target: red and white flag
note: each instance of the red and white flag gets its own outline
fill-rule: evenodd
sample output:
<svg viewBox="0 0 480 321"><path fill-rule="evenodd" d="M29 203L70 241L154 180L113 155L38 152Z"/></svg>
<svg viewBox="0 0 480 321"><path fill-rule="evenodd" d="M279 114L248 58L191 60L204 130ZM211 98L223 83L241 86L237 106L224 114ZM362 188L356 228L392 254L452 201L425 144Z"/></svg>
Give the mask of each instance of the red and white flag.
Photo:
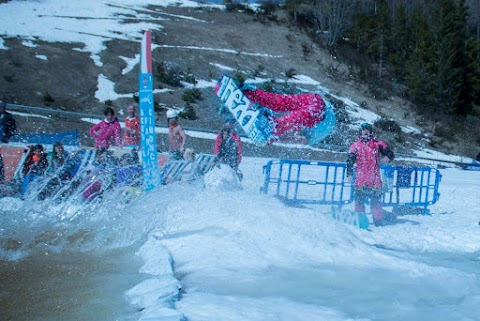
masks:
<svg viewBox="0 0 480 321"><path fill-rule="evenodd" d="M151 44L151 32L152 31L148 30L144 33L142 40L141 48L140 69L140 73L144 74L147 73L152 73L152 65Z"/></svg>

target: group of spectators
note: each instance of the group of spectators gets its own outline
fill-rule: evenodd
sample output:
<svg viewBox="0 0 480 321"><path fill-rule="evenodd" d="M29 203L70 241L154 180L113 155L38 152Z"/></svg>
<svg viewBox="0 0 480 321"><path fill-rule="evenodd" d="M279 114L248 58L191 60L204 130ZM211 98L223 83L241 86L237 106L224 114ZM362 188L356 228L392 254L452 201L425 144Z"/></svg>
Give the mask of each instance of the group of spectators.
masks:
<svg viewBox="0 0 480 321"><path fill-rule="evenodd" d="M373 128L370 124L365 123L361 125L359 139L350 146L347 162L347 180L352 181L355 176L355 212L365 212L365 200L369 197L375 224L381 225L384 219L382 212L381 202L382 184L380 176L380 163L393 160L394 154L384 142L375 138ZM138 166L138 148L140 144L140 122L135 105L129 105L126 110L127 115L123 132L112 107L106 107L104 111L105 118L90 128L89 133L95 142L96 154L95 164L98 171L105 171L109 166L126 167L137 165L136 169L132 172L117 172L115 176L126 182L132 182L134 177L138 176L141 172ZM24 176L21 192L25 193L30 183L40 176L50 171L57 174L48 182L47 186L59 186L63 182L72 179L79 161L77 153L71 156L64 150L62 143L55 143L50 163L42 145L34 145L24 164L23 172ZM239 167L242 160L242 143L239 135L235 128L235 118L227 118L215 141L213 152L217 157L215 162L229 165L242 179ZM166 114L169 128L168 135L170 158L176 160L187 159L194 160L195 156L191 149L185 149L187 135L179 123L177 110L168 110ZM16 123L12 115L6 111L6 103L0 100L0 137L2 143L7 143L16 132ZM125 154L120 160L112 161L115 159L108 150L111 145L124 146L133 146L132 154ZM88 199L103 188L98 181L85 191L84 199ZM0 178L3 178L3 162L0 154ZM48 189L41 194L42 199L51 194Z"/></svg>
<svg viewBox="0 0 480 321"><path fill-rule="evenodd" d="M126 109L125 125L123 131L112 107L105 107L104 112L105 118L90 128L89 133L94 140L95 152L94 170L90 172L92 176L112 171L115 166L115 181L133 182L133 177L137 178L141 173L138 156L140 141L140 119L137 114L137 107L130 104ZM41 143L30 147L22 168L23 179L19 190L22 195L26 194L31 183L41 177L46 177L47 182L38 194L40 199L44 199L50 196L63 185L70 182L77 172L83 155L80 151L73 154L68 153L61 142L55 142L50 158ZM224 128L218 133L213 152L217 157L216 162L229 165L242 177L239 167L242 157L242 144L239 136L235 129L235 119L227 119ZM187 136L179 122L179 112L174 110L167 110L167 118L169 130L168 137L170 159L195 161L195 154L193 148L185 148ZM10 138L16 133L16 123L14 117L6 110L7 104L0 100L0 110L1 118L0 135L2 143L8 143ZM112 146L132 147L132 152L124 154L120 159L116 158L109 149ZM102 189L101 183L97 182L86 190L84 198L88 199ZM3 164L0 153L0 179L4 179ZM135 164L135 169L129 172L117 169L131 167Z"/></svg>
<svg viewBox="0 0 480 321"><path fill-rule="evenodd" d="M101 121L90 128L89 133L94 140L96 149L108 149L113 144L119 146L138 146L140 143L140 120L137 114L135 106L129 105L127 108L127 116L125 120L125 126L122 138L121 133L121 127L112 107L105 107L104 112L105 118Z"/></svg>
<svg viewBox="0 0 480 321"><path fill-rule="evenodd" d="M110 176L114 178L116 183L129 183L134 184L138 183L138 177L141 172L139 169L138 148L140 141L140 120L136 113L136 107L131 105L126 108L127 114L123 133L121 137L121 127L112 108L107 106L104 111L105 119L93 126L90 130L90 134L95 141L95 155L94 168L85 173L83 179L87 180L106 173L115 167L124 168L115 172ZM24 196L33 182L40 178L45 179L40 191L35 191L39 199L44 199L50 196L61 187L70 183L76 175L86 150L79 150L72 154L67 152L61 142L56 142L50 154L46 152L43 145L39 144L29 147L21 169L21 181L9 182L5 181L4 162L0 152L0 191L4 196L19 193ZM0 101L0 138L2 143L8 143L11 137L16 134L16 122L14 118L6 109L7 105L4 101ZM108 150L111 144L122 146L132 146L132 152L124 154L121 158L115 157L112 152ZM88 199L90 195L100 190L98 183L91 188L87 189L84 199ZM130 173L125 170L128 166Z"/></svg>

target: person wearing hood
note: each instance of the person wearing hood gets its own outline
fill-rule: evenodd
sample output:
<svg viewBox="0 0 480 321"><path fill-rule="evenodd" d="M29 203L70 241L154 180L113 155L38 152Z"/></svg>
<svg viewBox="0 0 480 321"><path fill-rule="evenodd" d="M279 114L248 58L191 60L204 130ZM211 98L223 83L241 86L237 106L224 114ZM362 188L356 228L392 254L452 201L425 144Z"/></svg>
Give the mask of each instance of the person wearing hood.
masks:
<svg viewBox="0 0 480 321"><path fill-rule="evenodd" d="M383 212L381 199L382 195L382 184L380 172L380 164L394 160L394 153L384 142L375 138L372 125L363 122L360 129L360 135L357 141L350 146L347 159L347 181L351 182L354 175L354 165L356 165L355 170L355 181L354 185L355 203L355 212L365 212L365 204L367 197L370 199L370 206L375 226L379 226L384 225L385 221L383 216Z"/></svg>
<svg viewBox="0 0 480 321"><path fill-rule="evenodd" d="M116 145L121 146L121 129L120 124L118 120L115 116L114 110L110 107L106 107L104 111L105 119L95 125L91 127L89 132L91 137L95 140L95 149L103 148L108 149L113 142Z"/></svg>

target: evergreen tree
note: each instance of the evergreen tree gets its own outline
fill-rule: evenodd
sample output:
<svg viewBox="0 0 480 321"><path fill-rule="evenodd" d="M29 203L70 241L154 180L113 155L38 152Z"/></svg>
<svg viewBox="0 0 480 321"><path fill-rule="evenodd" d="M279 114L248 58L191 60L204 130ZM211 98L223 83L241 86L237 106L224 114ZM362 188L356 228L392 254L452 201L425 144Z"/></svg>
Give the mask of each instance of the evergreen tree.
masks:
<svg viewBox="0 0 480 321"><path fill-rule="evenodd" d="M396 8L393 19L391 31L391 51L388 58L396 77L403 81L406 75L407 63L411 53L410 39L411 27L407 23L407 15L405 6L402 2Z"/></svg>
<svg viewBox="0 0 480 321"><path fill-rule="evenodd" d="M370 55L369 48L372 48L372 44L374 40L375 36L375 21L374 16L369 13L360 13L355 16L353 26L349 33L349 37L351 40L351 42L359 53L366 53Z"/></svg>
<svg viewBox="0 0 480 321"><path fill-rule="evenodd" d="M388 5L386 0L380 0L377 6L375 14L376 18L375 35L375 40L373 43L373 47L371 51L375 52L376 58L378 62L378 75L379 79L382 76L385 57L387 56L389 39L390 36L389 31L391 27L389 22L388 15Z"/></svg>
<svg viewBox="0 0 480 321"><path fill-rule="evenodd" d="M435 79L436 81L434 58L434 52L432 49L434 43L433 36L428 19L424 12L422 7L418 5L414 9L412 16L412 53L406 65L406 79L408 87L407 93L411 99L419 108L419 112L427 113L433 111L439 103L435 88Z"/></svg>
<svg viewBox="0 0 480 321"><path fill-rule="evenodd" d="M465 36L465 40L462 47L463 51L461 56L462 60L456 62L462 71L462 81L461 91L459 97L459 101L455 108L455 112L460 115L465 116L472 114L478 114L480 102L480 57L478 56L479 48L479 42L476 38L476 33L468 33L468 15L469 9L466 4L465 0L459 0L458 5L457 16L459 21L464 21L464 25L462 26Z"/></svg>
<svg viewBox="0 0 480 321"><path fill-rule="evenodd" d="M436 54L437 76L438 81L437 94L440 98L441 103L447 113L450 113L459 109L461 104L462 87L464 87L464 77L465 57L464 57L466 38L465 30L466 22L466 17L462 17L458 9L453 0L440 0L436 17L437 26L436 35Z"/></svg>
<svg viewBox="0 0 480 321"><path fill-rule="evenodd" d="M462 97L464 105L467 108L463 111L466 115L470 114L480 116L480 60L478 57L478 52L480 49L480 42L473 37L471 37L466 45L466 57L465 80L465 87L464 94Z"/></svg>

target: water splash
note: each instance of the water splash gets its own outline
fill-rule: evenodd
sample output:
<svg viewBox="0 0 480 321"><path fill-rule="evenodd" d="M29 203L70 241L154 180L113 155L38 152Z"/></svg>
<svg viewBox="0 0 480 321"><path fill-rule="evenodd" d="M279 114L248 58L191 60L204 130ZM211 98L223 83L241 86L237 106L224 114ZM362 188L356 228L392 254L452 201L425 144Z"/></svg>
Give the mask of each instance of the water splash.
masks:
<svg viewBox="0 0 480 321"><path fill-rule="evenodd" d="M157 226L164 210L162 204L165 197L167 188L161 188L157 191L145 194L139 189L128 186L117 186L106 189L101 194L92 199L85 200L83 196L88 184L84 183L76 188L66 199L50 198L42 201L38 200L39 188L22 199L11 197L0 198L0 260L20 260L38 251L59 253L64 250L75 251L86 251L94 249L101 249L105 250L133 245L145 240L149 231Z"/></svg>

